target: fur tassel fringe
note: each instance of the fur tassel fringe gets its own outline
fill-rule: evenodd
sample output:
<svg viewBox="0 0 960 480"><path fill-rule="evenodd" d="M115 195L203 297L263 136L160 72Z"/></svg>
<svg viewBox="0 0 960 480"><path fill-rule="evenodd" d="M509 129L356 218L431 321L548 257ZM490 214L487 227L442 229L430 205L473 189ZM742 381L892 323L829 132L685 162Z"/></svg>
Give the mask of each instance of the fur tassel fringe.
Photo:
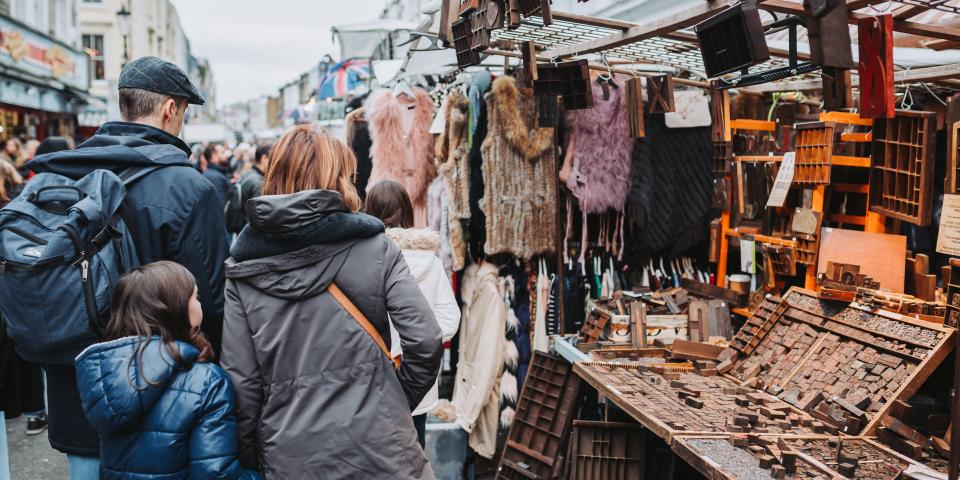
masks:
<svg viewBox="0 0 960 480"><path fill-rule="evenodd" d="M516 332L519 327L519 320L516 316L512 308L508 308L507 318L506 325L508 332Z"/></svg>
<svg viewBox="0 0 960 480"><path fill-rule="evenodd" d="M515 417L515 409L508 407L501 412L500 419L500 427L503 429L508 429L512 424Z"/></svg>
<svg viewBox="0 0 960 480"><path fill-rule="evenodd" d="M518 396L518 390L517 379L513 374L506 370L502 375L500 381L500 385L501 399L505 402L514 405L516 404Z"/></svg>
<svg viewBox="0 0 960 480"><path fill-rule="evenodd" d="M513 341L506 341L504 345L504 354L505 358L504 363L510 371L516 371L518 367L519 363L519 353L518 349L516 345Z"/></svg>

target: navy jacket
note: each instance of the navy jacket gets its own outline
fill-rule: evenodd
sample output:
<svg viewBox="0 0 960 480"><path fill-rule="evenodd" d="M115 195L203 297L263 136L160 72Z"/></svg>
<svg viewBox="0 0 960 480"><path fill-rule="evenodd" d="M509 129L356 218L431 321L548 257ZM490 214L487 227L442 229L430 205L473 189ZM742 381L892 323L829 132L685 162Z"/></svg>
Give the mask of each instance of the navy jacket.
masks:
<svg viewBox="0 0 960 480"><path fill-rule="evenodd" d="M222 326L224 293L224 264L229 248L222 206L217 191L189 162L190 149L180 139L152 126L121 122L107 122L93 136L73 150L38 156L26 166L37 173L50 172L77 179L97 169L106 169L118 173L133 166L166 166L149 174L129 187L125 204L130 209L131 229L141 264L162 260L172 260L185 266L195 277L204 314L202 328L219 353ZM47 369L49 400L49 441L54 448L68 454L95 456L99 453L99 442L95 432L82 413L73 367L49 365ZM132 148L154 146L162 155L147 156Z"/></svg>
<svg viewBox="0 0 960 480"><path fill-rule="evenodd" d="M232 184L226 170L222 167L211 163L203 173L203 177L207 179L214 186L218 193L220 200L220 211L223 213L226 202L231 190Z"/></svg>
<svg viewBox="0 0 960 480"><path fill-rule="evenodd" d="M132 166L164 165L168 167L151 173L128 188L126 204L131 210L134 225L130 225L142 264L163 260L170 260L184 265L195 276L204 316L202 328L219 353L224 301L224 262L228 256L229 246L222 204L217 189L193 168L188 159L191 150L182 140L156 128L147 125L121 122L108 122L103 125L94 136L71 151L64 151L37 157L26 166L37 173L52 172L77 180L96 169L106 169L118 173ZM149 145L172 145L178 149L169 149L170 154L156 158L150 158L131 148Z"/></svg>
<svg viewBox="0 0 960 480"><path fill-rule="evenodd" d="M139 338L129 337L91 346L77 357L76 367L84 413L101 437L101 478L130 480L165 479L259 479L260 475L242 469L237 458L237 440L234 397L229 379L223 370L214 364L196 362L200 351L186 342L175 343L185 365L178 364L159 337L154 337L137 353ZM131 365L130 360L135 354L139 360Z"/></svg>

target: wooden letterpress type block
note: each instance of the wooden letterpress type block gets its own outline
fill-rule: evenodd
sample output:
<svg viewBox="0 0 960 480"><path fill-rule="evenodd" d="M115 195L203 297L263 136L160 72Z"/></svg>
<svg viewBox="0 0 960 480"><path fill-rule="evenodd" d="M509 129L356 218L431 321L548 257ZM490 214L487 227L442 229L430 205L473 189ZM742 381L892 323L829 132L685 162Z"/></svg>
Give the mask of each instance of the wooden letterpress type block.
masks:
<svg viewBox="0 0 960 480"><path fill-rule="evenodd" d="M805 411L809 411L815 408L823 399L823 395L821 391L817 390L818 391L809 392L802 397L799 401L796 406L801 410Z"/></svg>
<svg viewBox="0 0 960 480"><path fill-rule="evenodd" d="M784 466L780 465L771 465L771 477L775 479L781 480L786 478L786 470Z"/></svg>
<svg viewBox="0 0 960 480"><path fill-rule="evenodd" d="M856 475L857 466L850 463L840 463L838 466L838 473L843 476L847 478L854 478Z"/></svg>
<svg viewBox="0 0 960 480"><path fill-rule="evenodd" d="M767 455L763 455L758 458L759 462L759 467L765 469L769 469L774 465L775 459L773 456Z"/></svg>
<svg viewBox="0 0 960 480"><path fill-rule="evenodd" d="M866 16L858 21L859 49L860 107L860 115L865 118L890 118L894 117L895 103L893 52L893 22L892 15Z"/></svg>
<svg viewBox="0 0 960 480"><path fill-rule="evenodd" d="M732 434L729 438L731 444L736 447L748 447L749 443L746 434Z"/></svg>
<svg viewBox="0 0 960 480"><path fill-rule="evenodd" d="M703 401L697 399L692 397L688 397L684 399L686 404L687 405L693 408L699 409L703 407Z"/></svg>
<svg viewBox="0 0 960 480"><path fill-rule="evenodd" d="M647 77L647 111L652 114L672 112L675 111L674 90L674 84L672 75L662 75L662 76Z"/></svg>

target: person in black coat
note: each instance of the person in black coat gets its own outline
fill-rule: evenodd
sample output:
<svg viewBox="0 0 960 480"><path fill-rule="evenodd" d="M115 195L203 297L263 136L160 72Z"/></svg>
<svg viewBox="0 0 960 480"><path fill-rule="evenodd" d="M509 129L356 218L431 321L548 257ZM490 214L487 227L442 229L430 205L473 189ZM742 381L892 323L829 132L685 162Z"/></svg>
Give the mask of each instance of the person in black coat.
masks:
<svg viewBox="0 0 960 480"><path fill-rule="evenodd" d="M218 352L221 338L224 295L224 262L228 255L228 239L218 190L190 165L190 148L179 137L188 104L204 104L204 99L179 67L154 57L143 57L130 62L122 71L119 83L120 110L124 121L104 123L95 135L72 151L54 153L37 157L26 166L35 173L53 172L76 180L99 168L118 173L133 167L159 167L128 188L124 209L141 264L164 260L172 260L186 267L196 278L199 297L204 313L202 328ZM73 365L46 365L48 388L49 439L53 447L68 454L71 466L71 478L98 478L96 473L73 474L98 468L100 440L82 412Z"/></svg>
<svg viewBox="0 0 960 480"><path fill-rule="evenodd" d="M204 149L203 156L206 160L206 168L203 172L203 177L210 182L218 193L220 200L220 211L223 212L225 204L231 189L231 182L228 173L228 162L225 154L223 145L215 143L207 145Z"/></svg>

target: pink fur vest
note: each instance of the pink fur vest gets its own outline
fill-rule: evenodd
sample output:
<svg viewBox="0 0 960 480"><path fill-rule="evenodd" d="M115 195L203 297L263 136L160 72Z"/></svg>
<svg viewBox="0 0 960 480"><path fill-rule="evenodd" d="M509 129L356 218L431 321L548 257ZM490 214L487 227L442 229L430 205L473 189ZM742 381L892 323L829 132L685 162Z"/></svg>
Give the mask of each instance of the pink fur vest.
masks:
<svg viewBox="0 0 960 480"><path fill-rule="evenodd" d="M572 111L568 118L571 134L573 163L565 182L578 200L582 210L589 214L603 213L610 209L622 212L630 187L631 160L634 141L628 133L622 77L615 80L620 89L611 87L609 100L604 100L603 92L597 81L593 81L594 108ZM565 165L565 171L572 165Z"/></svg>
<svg viewBox="0 0 960 480"><path fill-rule="evenodd" d="M416 98L412 100L405 96L397 97L389 90L383 89L373 92L364 105L372 140L371 156L373 165L367 189L384 179L395 180L404 186L414 206L416 225L421 227L426 225L426 213L427 189L437 173L434 161L434 138L429 132L435 109L429 95L422 88L414 88Z"/></svg>

